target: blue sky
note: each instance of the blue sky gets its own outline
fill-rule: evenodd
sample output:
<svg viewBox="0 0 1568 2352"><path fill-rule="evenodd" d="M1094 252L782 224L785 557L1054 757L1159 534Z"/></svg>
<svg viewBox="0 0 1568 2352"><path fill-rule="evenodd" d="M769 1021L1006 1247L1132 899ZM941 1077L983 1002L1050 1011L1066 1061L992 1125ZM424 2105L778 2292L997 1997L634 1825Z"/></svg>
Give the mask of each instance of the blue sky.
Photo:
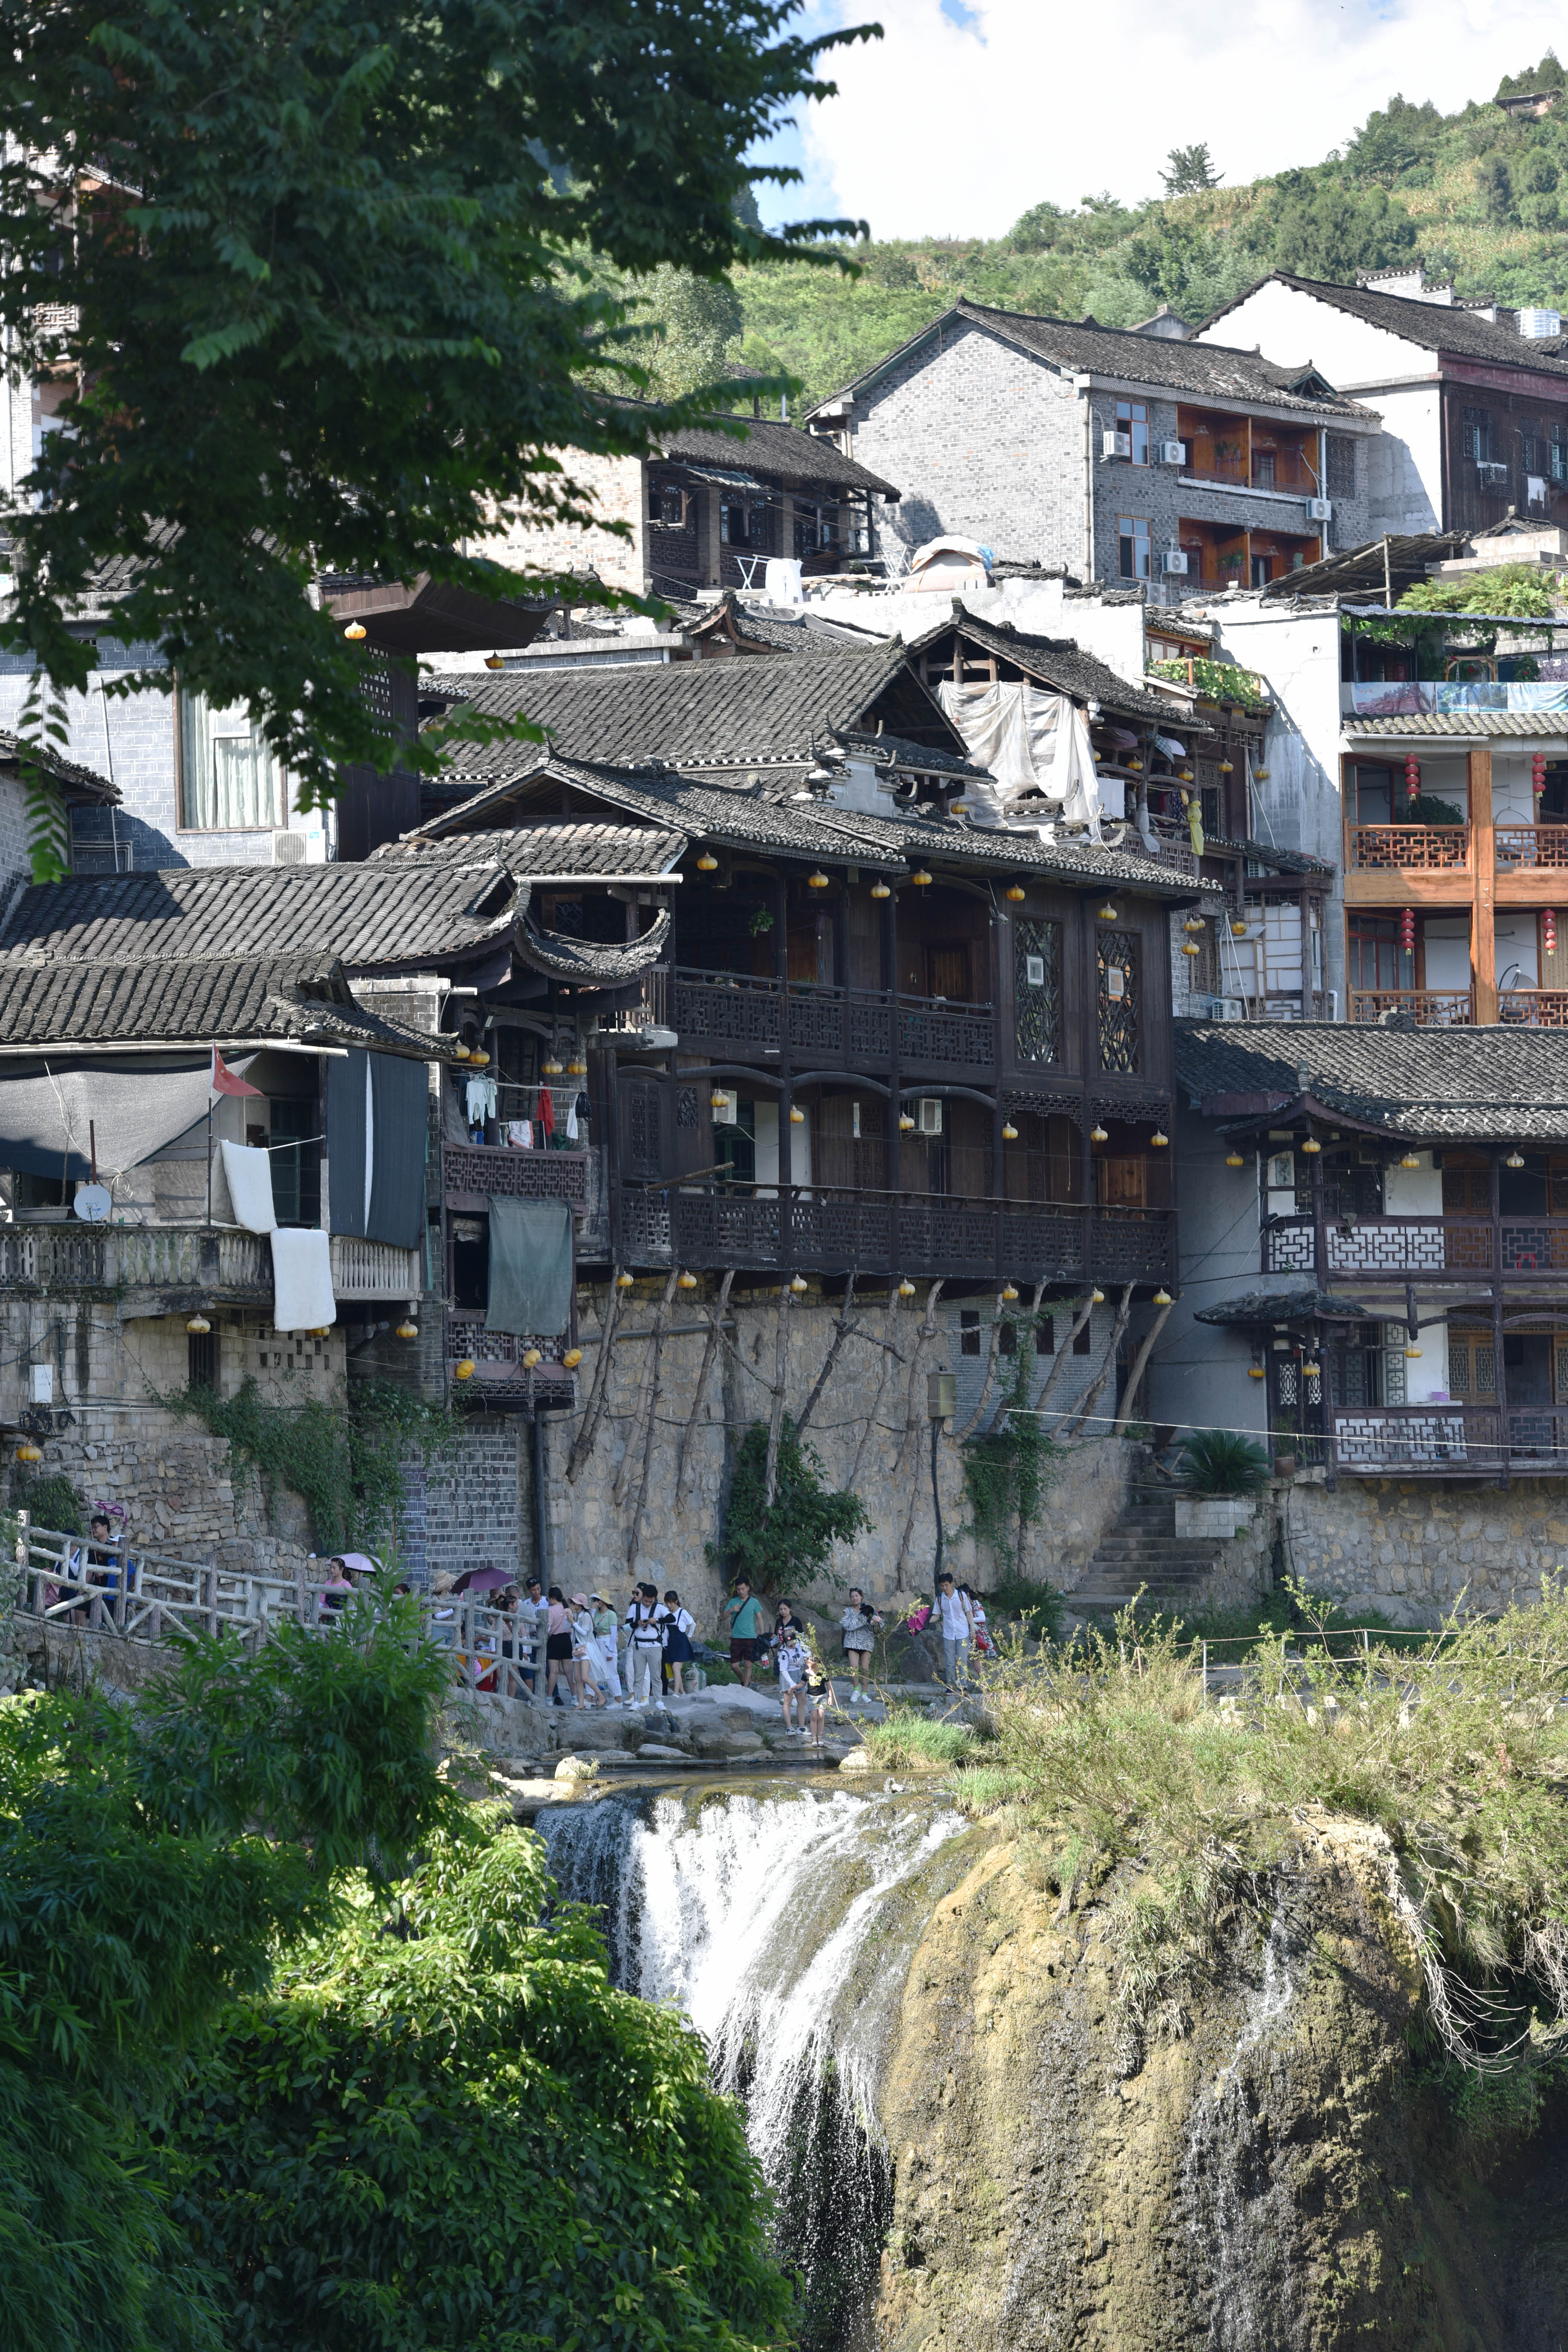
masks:
<svg viewBox="0 0 1568 2352"><path fill-rule="evenodd" d="M758 191L764 220L842 214L868 219L874 236L1000 236L1027 206L1047 198L1068 207L1103 187L1128 203L1160 194L1159 168L1172 146L1205 141L1229 183L1321 160L1394 92L1448 110L1490 97L1501 75L1537 62L1552 44L1568 58L1568 12L1532 0L1250 0L1247 9L1180 10L1168 0L1119 0L1114 10L1062 0L883 0L862 8L840 0L808 0L797 21L817 31L880 19L884 39L829 55L823 68L841 92L773 141L766 156L804 171L802 188Z"/></svg>

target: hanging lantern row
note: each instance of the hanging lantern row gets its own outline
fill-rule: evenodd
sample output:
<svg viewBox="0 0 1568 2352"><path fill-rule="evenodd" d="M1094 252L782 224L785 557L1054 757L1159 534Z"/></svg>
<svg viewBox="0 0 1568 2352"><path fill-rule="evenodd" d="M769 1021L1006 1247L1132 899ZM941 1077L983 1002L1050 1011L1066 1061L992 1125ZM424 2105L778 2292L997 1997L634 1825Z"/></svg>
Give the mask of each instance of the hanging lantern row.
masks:
<svg viewBox="0 0 1568 2352"><path fill-rule="evenodd" d="M1407 801L1413 803L1419 798L1421 788L1419 762L1415 753L1408 753L1405 761L1405 778Z"/></svg>
<svg viewBox="0 0 1568 2352"><path fill-rule="evenodd" d="M1532 756L1531 768L1532 790L1538 798L1544 793L1546 777L1545 773L1546 766L1545 753L1538 751Z"/></svg>
<svg viewBox="0 0 1568 2352"><path fill-rule="evenodd" d="M1555 952L1557 946L1556 911L1549 908L1543 910L1542 924L1542 942L1543 950L1550 955Z"/></svg>
<svg viewBox="0 0 1568 2352"><path fill-rule="evenodd" d="M1415 944L1415 914L1412 908L1406 907L1401 912L1401 942L1404 952L1407 955L1414 955Z"/></svg>

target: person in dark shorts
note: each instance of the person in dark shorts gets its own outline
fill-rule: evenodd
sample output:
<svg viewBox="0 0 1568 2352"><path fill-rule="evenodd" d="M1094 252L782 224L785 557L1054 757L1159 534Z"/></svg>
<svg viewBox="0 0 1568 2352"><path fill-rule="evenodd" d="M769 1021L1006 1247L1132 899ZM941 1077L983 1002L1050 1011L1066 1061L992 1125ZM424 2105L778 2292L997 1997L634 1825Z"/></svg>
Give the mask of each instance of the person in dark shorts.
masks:
<svg viewBox="0 0 1568 2352"><path fill-rule="evenodd" d="M731 1663L739 1675L743 1687L751 1687L754 1664L764 1640L764 1613L762 1602L752 1594L750 1581L743 1577L737 1580L733 1593L721 1612L729 1629Z"/></svg>
<svg viewBox="0 0 1568 2352"><path fill-rule="evenodd" d="M567 1690L571 1690L571 1670L574 1650L569 1614L563 1591L553 1583L548 1591L548 1613L546 1619L547 1702L563 1706L578 1704L574 1695L568 1700L557 1685L563 1682Z"/></svg>

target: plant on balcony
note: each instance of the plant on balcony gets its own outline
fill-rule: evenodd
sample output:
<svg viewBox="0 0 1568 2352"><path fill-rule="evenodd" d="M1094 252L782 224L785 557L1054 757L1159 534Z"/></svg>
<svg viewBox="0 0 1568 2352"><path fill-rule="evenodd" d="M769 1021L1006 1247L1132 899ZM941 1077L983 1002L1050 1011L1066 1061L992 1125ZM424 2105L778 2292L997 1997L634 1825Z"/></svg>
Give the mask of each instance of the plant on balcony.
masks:
<svg viewBox="0 0 1568 2352"><path fill-rule="evenodd" d="M1247 672L1233 664L1203 657L1164 659L1149 665L1149 675L1191 685L1211 701L1248 709L1266 709L1268 706L1268 688L1260 676Z"/></svg>
<svg viewBox="0 0 1568 2352"><path fill-rule="evenodd" d="M1464 814L1457 806L1434 794L1421 793L1413 803L1397 796L1393 818L1395 823L1436 826L1462 826L1466 822Z"/></svg>
<svg viewBox="0 0 1568 2352"><path fill-rule="evenodd" d="M721 1542L705 1546L709 1564L731 1579L744 1575L759 1592L782 1597L822 1576L836 1541L851 1542L874 1524L858 1496L825 1487L816 1450L797 1437L793 1421L784 1417L778 1451L774 1501L771 1510L764 1505L769 1429L764 1422L754 1423L747 1432L739 1451L724 1517Z"/></svg>
<svg viewBox="0 0 1568 2352"><path fill-rule="evenodd" d="M1176 1481L1186 1493L1200 1497L1246 1496L1266 1491L1271 1477L1271 1458L1263 1447L1237 1433L1224 1430L1194 1431L1184 1445Z"/></svg>

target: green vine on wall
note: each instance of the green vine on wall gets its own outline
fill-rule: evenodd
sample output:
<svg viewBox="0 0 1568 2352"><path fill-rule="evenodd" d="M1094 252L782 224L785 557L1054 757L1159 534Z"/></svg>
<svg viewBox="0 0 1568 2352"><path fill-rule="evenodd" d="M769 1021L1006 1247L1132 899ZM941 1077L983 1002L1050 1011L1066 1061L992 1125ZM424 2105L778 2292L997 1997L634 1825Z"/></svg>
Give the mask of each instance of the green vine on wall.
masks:
<svg viewBox="0 0 1568 2352"><path fill-rule="evenodd" d="M825 1487L816 1452L796 1436L794 1423L786 1416L782 1424L773 1509L764 1506L768 1427L760 1422L750 1427L740 1447L724 1519L722 1544L705 1546L708 1561L732 1578L745 1575L758 1591L783 1596L822 1574L836 1539L849 1542L873 1525L858 1496Z"/></svg>
<svg viewBox="0 0 1568 2352"><path fill-rule="evenodd" d="M180 1417L197 1420L254 1469L268 1501L283 1486L300 1496L309 1511L318 1545L327 1551L384 1549L394 1534L402 1500L401 1468L411 1454L430 1460L451 1449L458 1432L457 1416L384 1380L352 1382L346 1410L312 1400L297 1406L277 1406L263 1400L254 1379L247 1378L235 1396L226 1398L205 1387L189 1386L159 1401Z"/></svg>
<svg viewBox="0 0 1568 2352"><path fill-rule="evenodd" d="M1033 1328L1027 1318L1008 1317L1016 1349L990 1431L963 1446L963 1472L976 1539L991 1545L999 1570L1008 1579L1015 1575L1023 1532L1037 1522L1046 1496L1058 1474L1062 1450L1044 1433L1038 1416L1027 1410L1034 1349L1026 1343Z"/></svg>
<svg viewBox="0 0 1568 2352"><path fill-rule="evenodd" d="M1235 665L1205 657L1182 657L1158 661L1149 665L1149 674L1192 686L1214 702L1260 711L1268 708L1268 694L1263 678Z"/></svg>

